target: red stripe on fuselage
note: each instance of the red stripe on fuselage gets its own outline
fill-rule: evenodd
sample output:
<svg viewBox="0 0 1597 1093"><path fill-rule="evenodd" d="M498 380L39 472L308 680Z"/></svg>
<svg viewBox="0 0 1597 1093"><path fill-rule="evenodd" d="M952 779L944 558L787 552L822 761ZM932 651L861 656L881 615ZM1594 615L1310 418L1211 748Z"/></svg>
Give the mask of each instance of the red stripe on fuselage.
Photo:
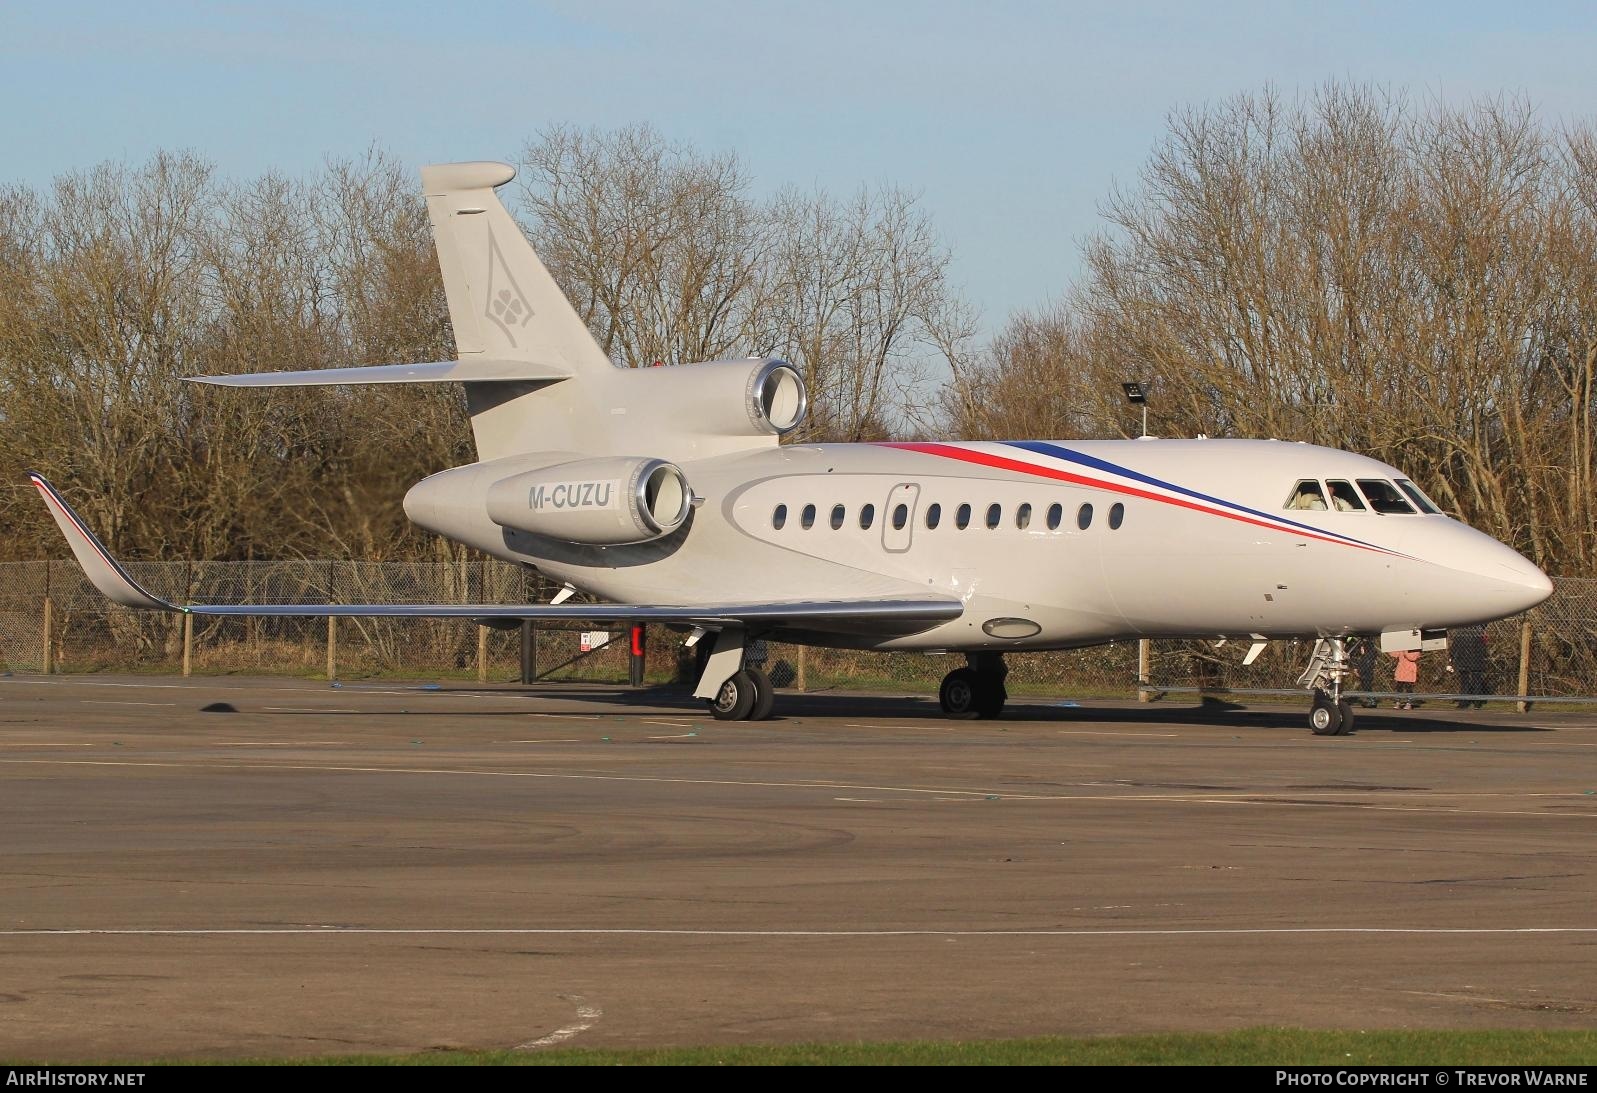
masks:
<svg viewBox="0 0 1597 1093"><path fill-rule="evenodd" d="M1065 470L1041 466L994 454L935 443L917 442L888 442L881 445L945 457L994 468L1029 474L1161 502L1253 525L1269 530L1380 553L1394 553L1385 549L1293 528L1286 528L1263 521L1179 498L1162 495L1138 488L1093 478Z"/></svg>

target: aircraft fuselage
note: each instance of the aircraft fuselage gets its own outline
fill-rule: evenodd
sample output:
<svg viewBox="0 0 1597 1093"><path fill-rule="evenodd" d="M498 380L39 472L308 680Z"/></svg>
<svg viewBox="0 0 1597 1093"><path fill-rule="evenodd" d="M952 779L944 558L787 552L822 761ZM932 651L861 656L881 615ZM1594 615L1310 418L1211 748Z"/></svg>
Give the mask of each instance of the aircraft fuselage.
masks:
<svg viewBox="0 0 1597 1093"><path fill-rule="evenodd" d="M1442 514L1378 512L1360 496L1361 510L1287 508L1297 482L1398 482L1408 476L1378 461L1332 449L1280 441L1148 440L1125 441L776 445L681 465L699 502L686 526L660 540L627 546L579 546L507 529L490 520L466 467L427 479L406 498L407 513L420 525L500 558L530 563L552 577L615 602L713 603L745 598L766 601L828 596L950 595L965 603L961 617L911 636L875 639L793 632L796 640L908 650L1017 650L1070 648L1135 637L1316 637L1457 626L1511 615L1545 599L1551 587L1539 569L1499 542ZM504 473L480 464L483 483Z"/></svg>

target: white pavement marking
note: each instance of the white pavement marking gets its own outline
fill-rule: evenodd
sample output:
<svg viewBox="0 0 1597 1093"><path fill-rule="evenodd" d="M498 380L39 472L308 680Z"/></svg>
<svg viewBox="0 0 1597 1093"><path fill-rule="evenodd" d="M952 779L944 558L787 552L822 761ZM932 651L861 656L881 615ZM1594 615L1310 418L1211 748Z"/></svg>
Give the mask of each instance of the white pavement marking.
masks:
<svg viewBox="0 0 1597 1093"><path fill-rule="evenodd" d="M348 708L300 707L268 707L261 707L264 711L273 712L313 713L324 714L354 714L366 712L358 709Z"/></svg>
<svg viewBox="0 0 1597 1093"><path fill-rule="evenodd" d="M569 1040L590 1028L602 1017L602 1011L598 1006L579 1005L576 1013L577 1021L541 1038L516 1045L512 1050L519 1051L532 1050L557 1044ZM572 998L573 1001L581 1002L581 998Z"/></svg>
<svg viewBox="0 0 1597 1093"><path fill-rule="evenodd" d="M151 702L124 700L101 700L83 699L84 704L106 704L148 707L152 706L161 707L171 707L179 705L174 702Z"/></svg>
<svg viewBox="0 0 1597 1093"><path fill-rule="evenodd" d="M283 747L324 745L348 745L349 741L316 741L293 741L289 742L275 741L216 742L213 746L222 747Z"/></svg>
<svg viewBox="0 0 1597 1093"><path fill-rule="evenodd" d="M694 737L698 736L697 732L687 732L689 733L675 734L657 735L648 737L648 739L655 740L682 739Z"/></svg>
<svg viewBox="0 0 1597 1093"><path fill-rule="evenodd" d="M163 936L320 936L343 935L413 936L639 936L729 938L861 938L918 937L1026 938L1045 937L1163 937L1300 936L1524 936L1597 934L1597 926L1507 927L1352 927L1108 928L967 929L962 928L848 929L729 929L562 927L532 928L497 927L403 928L310 926L247 928L77 928L0 930L0 937Z"/></svg>
<svg viewBox="0 0 1597 1093"><path fill-rule="evenodd" d="M1059 730L1058 735L1092 735L1126 737L1177 738L1180 734L1164 733L1124 732L1079 730Z"/></svg>
<svg viewBox="0 0 1597 1093"><path fill-rule="evenodd" d="M50 680L36 679L11 679L2 681L8 685L51 686L87 686L159 689L193 689L204 684L192 686L188 684L156 684L158 683L94 681L75 679Z"/></svg>
<svg viewBox="0 0 1597 1093"><path fill-rule="evenodd" d="M0 747L90 747L95 745L92 743L33 743L11 742L0 742Z"/></svg>

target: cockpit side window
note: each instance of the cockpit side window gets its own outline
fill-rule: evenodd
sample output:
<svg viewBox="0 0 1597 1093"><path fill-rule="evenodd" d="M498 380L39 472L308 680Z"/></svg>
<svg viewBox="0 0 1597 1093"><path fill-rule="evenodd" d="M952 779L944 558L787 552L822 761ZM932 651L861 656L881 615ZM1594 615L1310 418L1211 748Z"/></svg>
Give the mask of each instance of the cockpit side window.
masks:
<svg viewBox="0 0 1597 1093"><path fill-rule="evenodd" d="M1380 514L1415 514L1415 510L1391 482L1379 479L1359 479L1358 485L1374 511Z"/></svg>
<svg viewBox="0 0 1597 1093"><path fill-rule="evenodd" d="M1403 479L1398 479L1397 484L1422 512L1429 514L1441 514L1442 510L1415 484L1411 481Z"/></svg>
<svg viewBox="0 0 1597 1093"><path fill-rule="evenodd" d="M1365 511L1367 508L1350 481L1343 480L1327 480L1326 485L1329 491L1332 507L1337 511Z"/></svg>
<svg viewBox="0 0 1597 1093"><path fill-rule="evenodd" d="M1287 500L1285 507L1289 509L1302 510L1325 510L1327 506L1323 490L1318 480L1301 480L1296 485Z"/></svg>

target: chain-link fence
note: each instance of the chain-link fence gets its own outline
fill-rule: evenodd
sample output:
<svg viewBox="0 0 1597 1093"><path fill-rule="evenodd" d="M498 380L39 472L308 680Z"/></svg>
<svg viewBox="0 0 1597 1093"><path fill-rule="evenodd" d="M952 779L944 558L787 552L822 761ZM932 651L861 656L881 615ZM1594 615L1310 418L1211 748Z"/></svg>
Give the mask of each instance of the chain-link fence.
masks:
<svg viewBox="0 0 1597 1093"><path fill-rule="evenodd" d="M391 675L503 681L531 677L621 683L629 680L630 642L626 629L596 633L540 621L533 630L481 628L468 620L199 617L129 611L108 603L70 562L0 563L0 662L7 671L177 671L357 677ZM338 561L147 563L128 565L132 576L160 596L201 602L547 603L556 587L527 568L495 560L455 563L377 563ZM1309 642L1274 641L1249 665L1242 664L1250 645L1245 641L1154 641L1147 644L1145 673L1138 641L1070 652L1009 654L1008 690L1015 695L1130 696L1141 690L1293 691L1310 654ZM1530 613L1486 627L1486 690L1492 694L1570 697L1597 696L1597 580L1561 578L1551 599ZM964 662L961 657L808 649L774 642L765 647L765 666L778 686L809 690L863 689L934 691L943 674ZM688 679L693 664L680 631L650 626L643 678L649 683ZM1457 693L1462 687L1448 652L1421 656L1418 693ZM1379 692L1392 691L1393 658L1376 655L1368 687L1355 677L1348 686Z"/></svg>

